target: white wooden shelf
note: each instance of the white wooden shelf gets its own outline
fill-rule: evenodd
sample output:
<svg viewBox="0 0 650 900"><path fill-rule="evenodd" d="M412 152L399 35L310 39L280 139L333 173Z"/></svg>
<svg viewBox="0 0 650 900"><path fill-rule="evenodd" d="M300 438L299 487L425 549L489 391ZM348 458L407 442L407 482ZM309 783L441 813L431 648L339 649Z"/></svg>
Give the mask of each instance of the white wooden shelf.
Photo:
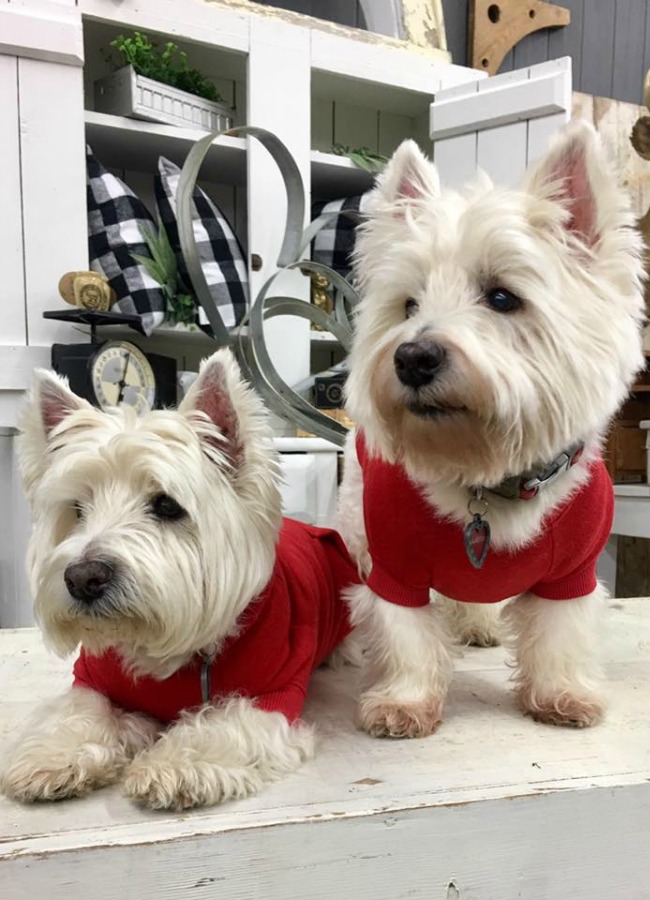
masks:
<svg viewBox="0 0 650 900"><path fill-rule="evenodd" d="M92 888L93 899L204 897L331 900L333 892L351 900L401 897L426 898L493 897L505 900L569 897L573 900L646 897L650 878L650 600L612 601L607 630L607 664L611 705L606 722L592 729L574 731L538 725L516 710L503 649L467 650L458 662L443 724L437 734L424 740L394 741L374 739L356 731L353 721L357 680L356 670L319 671L313 679L306 714L320 734L316 759L254 798L188 814L149 813L125 800L116 786L82 800L24 807L0 798L0 858L3 900L79 900ZM70 665L45 653L36 630L0 631L0 742L6 741L38 704L70 684Z"/></svg>
<svg viewBox="0 0 650 900"><path fill-rule="evenodd" d="M157 171L158 156L164 156L181 166L191 145L206 133L197 129L189 129L143 121L85 110L86 139L98 157L106 165L132 170ZM206 157L201 172L201 177L207 181L244 184L246 176L246 141L240 138L220 137Z"/></svg>
<svg viewBox="0 0 650 900"><path fill-rule="evenodd" d="M165 156L181 166L192 144L206 132L121 117L85 110L86 139L100 160L106 165L124 169L156 172L158 156ZM312 194L319 199L329 199L355 195L369 190L373 183L373 176L357 166L348 157L312 150L311 160ZM201 172L201 178L209 182L243 184L246 178L246 139L223 136L217 140L206 157Z"/></svg>
<svg viewBox="0 0 650 900"><path fill-rule="evenodd" d="M338 345L339 343L338 339L332 334L330 332L310 330L310 340L314 343L321 344L329 344Z"/></svg>
<svg viewBox="0 0 650 900"><path fill-rule="evenodd" d="M314 150L311 154L311 167L312 195L314 199L334 199L362 194L371 189L374 182L374 176L354 164L348 157L322 151Z"/></svg>

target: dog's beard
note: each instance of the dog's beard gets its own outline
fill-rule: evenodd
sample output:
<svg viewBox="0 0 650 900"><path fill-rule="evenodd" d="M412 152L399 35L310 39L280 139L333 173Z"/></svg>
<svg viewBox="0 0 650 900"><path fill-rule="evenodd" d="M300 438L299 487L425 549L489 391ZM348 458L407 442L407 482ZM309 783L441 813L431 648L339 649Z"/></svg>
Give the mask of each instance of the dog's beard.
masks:
<svg viewBox="0 0 650 900"><path fill-rule="evenodd" d="M31 541L30 564L36 615L47 642L60 656L70 654L80 643L94 655L114 646L134 672L166 677L185 663L198 651L216 649L228 635L234 633L240 613L268 582L274 562L275 529L255 536L243 517L236 527L234 517L230 524L234 537L213 528L209 533L209 544L202 543L200 527L162 531L159 525L147 522L121 530L93 534L93 526L80 526L57 546L47 546L51 535L41 520ZM66 587L65 574L67 566L90 559L104 561L114 574L103 595L89 603L73 598ZM245 533L250 551L250 565L237 565Z"/></svg>
<svg viewBox="0 0 650 900"><path fill-rule="evenodd" d="M498 420L494 414L493 386L483 374L470 366L465 371L457 365L430 385L417 389L405 386L398 380L393 364L394 346L386 347L375 359L369 383L370 401L369 434L377 440L384 456L404 463L411 474L419 480L428 481L444 480L467 485L498 483L508 470L519 465L522 457L521 429L516 427L517 415L512 415L513 424Z"/></svg>
<svg viewBox="0 0 650 900"><path fill-rule="evenodd" d="M65 586L64 574L67 563L65 558L55 552L50 558L44 560L41 568L35 574L35 607L36 617L49 646L60 655L68 655L81 643L92 654L100 654L112 646L120 646L132 652L146 644L160 642L164 632L164 624L157 620L151 609L144 615L146 605L138 594L138 586L126 576L115 561L111 561L117 573L113 581L102 596L89 604L72 597Z"/></svg>

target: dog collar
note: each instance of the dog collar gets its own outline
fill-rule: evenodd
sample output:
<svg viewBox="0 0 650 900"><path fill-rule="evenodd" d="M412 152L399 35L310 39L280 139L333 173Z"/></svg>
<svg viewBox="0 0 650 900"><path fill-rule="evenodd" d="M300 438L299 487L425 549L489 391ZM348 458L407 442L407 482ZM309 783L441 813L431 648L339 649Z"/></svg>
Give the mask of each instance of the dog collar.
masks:
<svg viewBox="0 0 650 900"><path fill-rule="evenodd" d="M577 442L556 456L551 463L541 470L527 472L522 475L509 477L495 487L485 488L486 492L511 500L521 500L526 501L534 499L542 489L553 483L579 461L584 451L584 442Z"/></svg>
<svg viewBox="0 0 650 900"><path fill-rule="evenodd" d="M467 557L474 568L481 569L489 552L491 541L491 531L489 523L484 517L490 505L483 495L484 491L510 500L530 500L536 497L542 489L552 483L576 464L581 457L584 449L584 442L578 442L560 453L551 463L542 470L508 478L495 487L484 489L480 487L472 489L468 509L471 519L464 530L464 541Z"/></svg>

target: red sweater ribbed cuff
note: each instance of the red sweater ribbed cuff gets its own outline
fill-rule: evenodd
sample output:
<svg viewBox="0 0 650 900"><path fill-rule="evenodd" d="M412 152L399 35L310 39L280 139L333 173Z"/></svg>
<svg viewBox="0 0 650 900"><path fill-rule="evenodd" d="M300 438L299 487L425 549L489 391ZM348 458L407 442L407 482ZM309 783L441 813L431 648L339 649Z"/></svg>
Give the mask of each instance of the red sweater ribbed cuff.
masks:
<svg viewBox="0 0 650 900"><path fill-rule="evenodd" d="M367 582L367 586L382 599L400 606L415 608L425 606L430 602L429 590L428 586L422 587L407 586L396 580L374 562L373 567Z"/></svg>
<svg viewBox="0 0 650 900"><path fill-rule="evenodd" d="M541 583L532 589L532 593L544 599L555 600L568 600L575 599L592 594L598 584L593 570L589 570L548 584Z"/></svg>

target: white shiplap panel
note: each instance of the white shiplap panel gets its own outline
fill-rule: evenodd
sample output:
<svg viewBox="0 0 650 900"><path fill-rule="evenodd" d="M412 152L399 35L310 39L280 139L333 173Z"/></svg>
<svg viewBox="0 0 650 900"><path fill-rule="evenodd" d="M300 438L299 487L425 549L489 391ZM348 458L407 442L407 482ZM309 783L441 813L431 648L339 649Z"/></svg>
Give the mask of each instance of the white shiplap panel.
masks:
<svg viewBox="0 0 650 900"><path fill-rule="evenodd" d="M81 17L73 2L46 0L12 0L10 4L0 5L0 53L82 67L84 59L83 44L81 26Z"/></svg>
<svg viewBox="0 0 650 900"><path fill-rule="evenodd" d="M251 37L248 73L248 121L272 131L284 142L298 164L309 199L310 170L310 44L307 30L272 19L253 17L251 21ZM286 219L286 194L280 173L270 154L252 137L249 141L248 178L249 253L260 255L263 264L259 272L250 271L251 298L255 297L264 283L275 271ZM281 317L268 323L265 328L269 352L279 374L290 386L308 377L310 366L309 323L294 317ZM309 298L309 281L296 271L277 279L273 294L285 293L304 299ZM291 97L291 103L279 103L278 98Z"/></svg>
<svg viewBox="0 0 650 900"><path fill-rule="evenodd" d="M476 174L477 160L477 133L469 133L455 137L435 141L433 151L433 157L441 179L441 183L445 187L457 189L461 187Z"/></svg>
<svg viewBox="0 0 650 900"><path fill-rule="evenodd" d="M562 112L566 109L566 76L563 70L536 72L537 67L532 67L529 78L514 84L504 75L489 79L481 92L463 97L449 97L439 95L431 107L431 134L439 138L461 134L471 129L479 131L483 129Z"/></svg>
<svg viewBox="0 0 650 900"><path fill-rule="evenodd" d="M539 72L555 72L560 77L563 94L563 109L556 114L529 120L528 125L528 133L527 164L529 165L544 155L554 134L571 119L572 109L572 72L570 60L564 58L535 66L533 70Z"/></svg>
<svg viewBox="0 0 650 900"><path fill-rule="evenodd" d="M42 311L62 306L57 289L59 279L65 271L86 269L88 263L82 69L34 60L20 59L19 68L21 158L28 337L29 344L45 345L56 339L71 340L78 338L78 333L64 324L43 320Z"/></svg>
<svg viewBox="0 0 650 900"><path fill-rule="evenodd" d="M357 106L337 101L334 105L334 142L353 149L367 147L373 152L378 152L378 111L372 108Z"/></svg>
<svg viewBox="0 0 650 900"><path fill-rule="evenodd" d="M0 344L26 343L25 306L25 288L22 231L22 203L20 191L20 162L18 96L18 61L16 57L0 55L0 196L1 200L0 223L0 252L2 276L2 318L0 326ZM0 368L0 390L4 388L3 372Z"/></svg>
<svg viewBox="0 0 650 900"><path fill-rule="evenodd" d="M496 184L511 186L517 185L526 170L528 126L527 121L520 121L479 131L477 135L477 167L487 173ZM528 80L530 70L524 69L495 76L500 88L506 90ZM493 89L493 79L488 79L478 84L479 95Z"/></svg>
<svg viewBox="0 0 650 900"><path fill-rule="evenodd" d="M432 129L430 133L433 144L433 158L440 175L443 186L451 188L459 188L475 175L477 162L477 135L473 129L468 128L466 132L455 137L439 138L436 132ZM452 103L478 92L478 80L468 84L460 85L443 90L436 94L434 105L439 102L439 97L445 102ZM431 112L431 123L433 123L433 112Z"/></svg>

